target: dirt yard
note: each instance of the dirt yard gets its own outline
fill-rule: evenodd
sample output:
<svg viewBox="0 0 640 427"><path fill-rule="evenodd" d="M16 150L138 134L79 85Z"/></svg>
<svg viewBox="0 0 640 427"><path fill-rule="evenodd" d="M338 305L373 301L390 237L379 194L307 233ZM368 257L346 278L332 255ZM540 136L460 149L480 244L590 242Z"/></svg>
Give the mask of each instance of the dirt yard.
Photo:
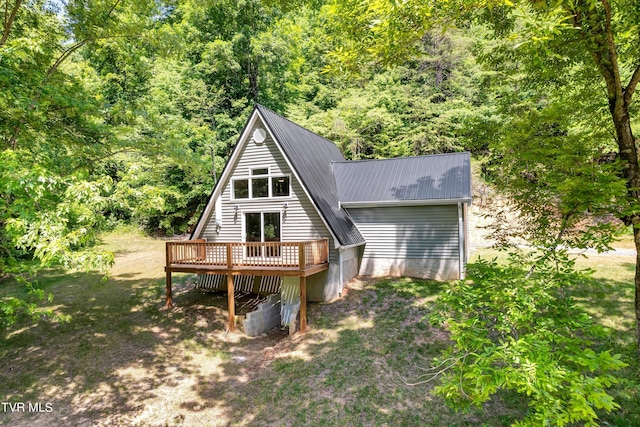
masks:
<svg viewBox="0 0 640 427"><path fill-rule="evenodd" d="M309 333L288 337L287 332L277 329L264 336L253 338L226 331L226 296L193 290L193 276L176 276L174 309L163 310L164 277L163 272L164 241L124 233L108 237L107 246L116 253L116 263L107 281L97 274L48 272L40 279L43 287L55 295L50 307L70 320L66 322L44 321L37 325L21 325L9 330L0 346L0 396L14 408L0 412L0 424L10 426L115 426L340 425L434 425L441 419L454 424L479 419L503 419L505 410L461 416L450 411L440 400L427 396L430 386L410 387L404 382L416 380L420 368L447 343L446 333L431 328L423 320L441 284L408 280L375 282L353 282L343 298L332 303L309 305Z"/></svg>

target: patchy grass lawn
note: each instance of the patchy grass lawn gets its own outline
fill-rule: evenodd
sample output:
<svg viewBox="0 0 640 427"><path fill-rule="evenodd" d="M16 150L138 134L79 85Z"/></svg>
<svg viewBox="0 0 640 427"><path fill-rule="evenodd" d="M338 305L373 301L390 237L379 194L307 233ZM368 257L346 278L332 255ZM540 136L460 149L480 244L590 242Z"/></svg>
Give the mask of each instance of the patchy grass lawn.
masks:
<svg viewBox="0 0 640 427"><path fill-rule="evenodd" d="M52 425L60 426L107 425L174 426L371 425L408 426L442 425L457 426L478 425L507 426L527 408L518 396L502 395L469 414L459 414L446 407L441 399L431 395L432 384L409 386L429 363L448 343L446 331L430 327L425 320L431 304L443 287L440 283L408 279L353 282L339 301L309 305L309 333L290 337L278 329L264 337L253 338L226 332L226 296L191 291L192 275L177 276L174 301L178 307L168 311L162 309L164 290L164 242L131 234L114 234L106 239L108 247L116 252L116 264L108 281L102 281L99 275L50 271L42 276L41 285L56 296L50 307L72 318L68 323L43 322L33 326L18 325L7 332L0 343L0 394L3 402L52 403L51 413L0 412L0 423L13 426ZM600 276L575 294L612 333L610 341L603 343L632 358L634 334L630 261L608 257ZM632 364L623 374L628 380L615 388L616 398L623 409L605 419L614 425L640 425L637 364ZM0 297L17 290L13 284L1 284ZM608 274L616 270L614 280Z"/></svg>
<svg viewBox="0 0 640 427"><path fill-rule="evenodd" d="M616 240L612 245L612 247L620 249L624 249L635 250L635 245L633 237L633 232L631 227L628 227L625 232L625 233L620 236Z"/></svg>

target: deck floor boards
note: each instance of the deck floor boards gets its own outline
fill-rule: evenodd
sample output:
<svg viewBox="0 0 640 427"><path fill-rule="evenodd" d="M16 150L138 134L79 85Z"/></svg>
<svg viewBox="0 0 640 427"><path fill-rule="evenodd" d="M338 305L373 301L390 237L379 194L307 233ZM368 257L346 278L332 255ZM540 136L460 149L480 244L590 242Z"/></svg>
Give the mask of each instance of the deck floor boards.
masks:
<svg viewBox="0 0 640 427"><path fill-rule="evenodd" d="M225 266L202 265L194 264L172 264L165 267L165 272L201 273L199 274L221 274L242 275L247 274L259 276L284 276L305 277L329 269L329 264L327 263L308 266L302 270L297 266L286 267L280 266L249 266L245 267L235 266L230 270Z"/></svg>

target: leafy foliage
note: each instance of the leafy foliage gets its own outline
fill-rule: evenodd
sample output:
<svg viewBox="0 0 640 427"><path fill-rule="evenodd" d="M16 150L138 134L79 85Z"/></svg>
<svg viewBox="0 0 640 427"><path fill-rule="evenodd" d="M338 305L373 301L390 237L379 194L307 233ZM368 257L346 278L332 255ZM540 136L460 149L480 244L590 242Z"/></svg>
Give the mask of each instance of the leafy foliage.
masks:
<svg viewBox="0 0 640 427"><path fill-rule="evenodd" d="M332 2L328 14L335 24L336 45L332 52L332 69L352 71L389 63L400 64L408 57L414 57L424 36L436 28L467 27L482 24L476 47L481 62L495 70L488 93L497 94L501 122L485 121L489 144L499 185L521 212L521 224L535 243L551 248L564 244L605 249L617 227L611 225L613 218L633 227L636 246L640 253L640 159L636 139L638 103L632 101L640 81L640 35L638 20L639 1L565 1L541 2L492 0L488 1L386 2L370 0L355 2ZM635 278L636 291L635 318L640 355L640 267Z"/></svg>
<svg viewBox="0 0 640 427"><path fill-rule="evenodd" d="M291 108L291 114L296 121L337 142L346 157L352 159L397 157L469 150L478 152L486 148L487 141L474 129L480 124L492 122L495 118L495 105L483 99L476 87L484 78L485 73L475 61L472 55L472 38L463 31L452 31L446 35L434 30L425 35L416 51L416 56L404 61L394 69L361 70L361 84L330 90L318 91L316 97L308 102Z"/></svg>
<svg viewBox="0 0 640 427"><path fill-rule="evenodd" d="M23 319L32 320L37 319L54 317L52 310L42 310L39 305L40 302L45 301L51 302L53 299L53 295L38 288L36 283L21 276L17 276L17 280L23 285L27 295L21 297L11 296L3 298L0 307L0 330L3 330L9 326ZM66 316L57 316L56 318L61 321L67 320Z"/></svg>
<svg viewBox="0 0 640 427"><path fill-rule="evenodd" d="M104 86L94 68L79 54L84 46L96 47L118 38L128 38L135 29L142 33L149 22L150 10L146 2L130 2L125 6L97 0L89 2L69 2L61 14L58 6L43 1L27 2L6 0L2 2L3 24L0 40L0 191L0 278L12 276L26 285L26 297L18 295L5 298L0 302L0 324L7 325L24 315L37 318L40 314L33 303L45 296L30 279L38 268L60 265L65 267L104 270L113 264L113 255L96 248L98 234L105 224L103 213L113 184L109 176L92 176L92 166L122 146L116 138L117 129L108 125L103 117L110 106L105 103Z"/></svg>
<svg viewBox="0 0 640 427"><path fill-rule="evenodd" d="M550 425L561 426L582 422L592 425L598 417L598 411L609 412L619 407L607 392L607 388L618 381L613 372L627 365L617 356L593 347L595 341L604 331L564 293L567 287L578 286L587 273L575 271L573 262L566 258L553 262L547 257L532 259L533 255L511 252L507 266L499 266L496 261L479 260L469 267L468 279L451 284L440 298L435 313L430 317L433 323L446 326L450 330L453 343L443 356L435 360L435 367L429 373L431 378L440 378L440 385L434 390L457 408L466 408L484 403L500 390L511 390L525 397L530 407L528 416L514 425ZM527 268L533 261L535 268Z"/></svg>

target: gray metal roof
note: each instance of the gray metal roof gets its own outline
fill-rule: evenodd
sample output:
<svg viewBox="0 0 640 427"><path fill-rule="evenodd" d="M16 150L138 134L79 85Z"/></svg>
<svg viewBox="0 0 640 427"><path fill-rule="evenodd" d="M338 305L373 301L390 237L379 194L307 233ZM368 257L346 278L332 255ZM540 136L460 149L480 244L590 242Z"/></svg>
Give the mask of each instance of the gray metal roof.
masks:
<svg viewBox="0 0 640 427"><path fill-rule="evenodd" d="M259 104L255 107L259 113L286 155L319 211L341 245L348 246L366 242L345 209L339 208L338 193L332 167L332 162L345 162L344 158L334 143L294 123Z"/></svg>
<svg viewBox="0 0 640 427"><path fill-rule="evenodd" d="M392 202L430 200L452 200L469 201L471 197L470 156L469 152L398 158L379 160L349 161L334 162L333 168L341 202Z"/></svg>

